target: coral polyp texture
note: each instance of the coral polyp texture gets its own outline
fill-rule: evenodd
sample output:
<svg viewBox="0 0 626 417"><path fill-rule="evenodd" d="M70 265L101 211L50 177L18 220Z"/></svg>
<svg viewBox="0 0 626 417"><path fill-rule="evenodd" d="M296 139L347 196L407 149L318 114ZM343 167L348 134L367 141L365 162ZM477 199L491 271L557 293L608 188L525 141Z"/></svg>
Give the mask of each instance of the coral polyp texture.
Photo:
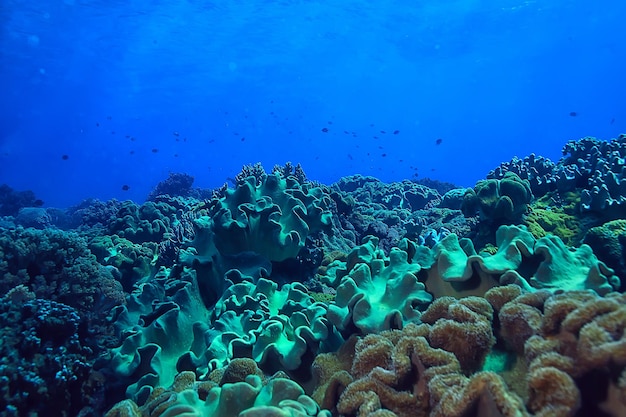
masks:
<svg viewBox="0 0 626 417"><path fill-rule="evenodd" d="M227 185L215 190L192 189L193 176L175 172L154 188L147 203L87 201L66 211L42 207L31 193L17 195L5 186L5 217L0 219L0 319L3 323L0 371L0 407L6 415L149 416L447 417L452 416L626 416L626 217L622 185L626 136L606 142L588 138L566 143L563 159L555 163L535 154L503 163L470 189L433 181L384 183L375 178L354 175L327 186L309 181L300 165L277 166L268 174L260 164L247 166Z"/></svg>

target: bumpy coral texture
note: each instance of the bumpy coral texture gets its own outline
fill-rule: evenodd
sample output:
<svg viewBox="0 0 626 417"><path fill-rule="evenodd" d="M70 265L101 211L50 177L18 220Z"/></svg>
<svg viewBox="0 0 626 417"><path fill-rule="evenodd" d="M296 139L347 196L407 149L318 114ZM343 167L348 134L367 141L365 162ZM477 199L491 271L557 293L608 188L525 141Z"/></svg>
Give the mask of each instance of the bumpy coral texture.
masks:
<svg viewBox="0 0 626 417"><path fill-rule="evenodd" d="M338 362L322 354L314 364L319 385L324 393L316 392L316 398L323 404L336 404L337 413L346 416L447 416L453 415L534 416L550 416L597 415L602 411L618 417L626 410L626 343L624 338L626 326L626 297L622 294L613 293L603 297L592 291L574 291L555 294L544 289L529 294L516 285L493 288L486 294L486 298L470 297L459 300L439 299L421 316L427 324L409 324L401 330L390 330L360 338L352 348L352 355L341 350L335 355ZM516 370L505 367L498 372L482 370L485 358L493 353L497 337L499 350L520 358L512 364ZM492 311L498 313L498 319L493 322Z"/></svg>
<svg viewBox="0 0 626 417"><path fill-rule="evenodd" d="M61 303L38 298L24 286L17 286L0 299L0 372L0 406L2 415L46 415L50 416L99 414L102 410L105 384L113 384L94 368L95 360L107 350L102 344L107 340L102 332L96 346L92 337L81 329L84 325L77 310Z"/></svg>
<svg viewBox="0 0 626 417"><path fill-rule="evenodd" d="M112 307L123 303L124 296L121 285L114 278L110 270L99 264L88 248L85 239L74 232L67 232L55 229L36 230L31 228L18 227L14 229L0 228L0 294L4 294L21 283L26 286L39 297L63 303L76 309L93 322L102 322L105 315Z"/></svg>
<svg viewBox="0 0 626 417"><path fill-rule="evenodd" d="M262 175L260 182L252 175L238 184L235 189L226 189L223 197L216 200L210 214L214 221L214 230L216 237L216 245L221 254L235 254L247 251L257 252L272 261L283 261L290 258L295 258L300 250L304 247L307 236L311 233L329 227L331 223L331 213L327 210L331 199L320 188L312 187L308 184L301 185L294 177L283 178L278 174Z"/></svg>
<svg viewBox="0 0 626 417"><path fill-rule="evenodd" d="M479 415L493 415L494 410L506 416L515 416L524 411L523 403L517 395L508 391L505 383L494 373L482 372L466 377L462 372L462 365L450 350L457 350L470 373L477 371L482 360L471 356L473 351L486 355L493 341L490 316L491 306L483 299L474 297L456 302L449 300L433 306L425 313L435 322L435 326L408 324L403 330L392 330L366 336L356 343L351 367L347 370L338 369L325 357L321 357L318 366L330 366L335 372L318 373L325 388L324 396L319 400L325 405L329 399L338 397L337 412L345 416L393 416L404 417L464 415L473 411ZM470 322L464 325L470 332L460 341L442 334L448 331L457 338L455 321L448 318L453 316L460 320L469 317L485 325L472 331ZM442 348L433 347L434 342L440 344ZM462 353L461 344L465 349Z"/></svg>
<svg viewBox="0 0 626 417"><path fill-rule="evenodd" d="M518 287L508 286L493 289L486 296L498 311L499 323L498 336L511 349L524 356L528 368L527 385L527 406L534 415L570 416L579 411L586 415L597 415L599 409L611 409L626 410L626 390L610 383L613 375L622 375L626 367L626 342L625 338L626 320L626 300L623 294L612 293L603 297L591 291L576 291L553 294L547 291L531 293L521 293Z"/></svg>

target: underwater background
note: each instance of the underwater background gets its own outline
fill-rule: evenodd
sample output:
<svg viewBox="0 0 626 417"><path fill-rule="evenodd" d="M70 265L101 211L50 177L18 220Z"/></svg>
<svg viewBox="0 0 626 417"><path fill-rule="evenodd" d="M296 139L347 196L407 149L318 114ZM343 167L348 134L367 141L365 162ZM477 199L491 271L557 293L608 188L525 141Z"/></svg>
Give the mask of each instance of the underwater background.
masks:
<svg viewBox="0 0 626 417"><path fill-rule="evenodd" d="M626 416L626 76L625 3L613 1L228 1L3 1L0 11L0 417L264 417Z"/></svg>
<svg viewBox="0 0 626 417"><path fill-rule="evenodd" d="M266 166L288 162L301 163L311 178L327 184L351 174L373 175L385 181L430 177L468 187L502 161L534 153L558 160L564 142L590 135L607 140L625 131L626 111L620 100L626 92L623 71L626 49L621 18L626 12L623 2L537 1L274 1L24 1L4 0L1 9L0 88L0 176L17 189L31 189L49 205L65 207L87 197L141 199L170 172L186 172L195 177L197 186L216 187L235 175L243 164L261 162Z"/></svg>

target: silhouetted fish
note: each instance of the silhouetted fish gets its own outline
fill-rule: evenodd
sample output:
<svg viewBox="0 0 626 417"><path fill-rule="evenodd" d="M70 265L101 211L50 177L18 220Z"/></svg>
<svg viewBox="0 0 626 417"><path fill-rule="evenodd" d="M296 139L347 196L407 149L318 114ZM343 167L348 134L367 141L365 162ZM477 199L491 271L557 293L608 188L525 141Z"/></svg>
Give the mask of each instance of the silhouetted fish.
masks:
<svg viewBox="0 0 626 417"><path fill-rule="evenodd" d="M398 130L396 130L392 133L395 135L399 134L401 132Z"/></svg>
<svg viewBox="0 0 626 417"><path fill-rule="evenodd" d="M440 145L443 141L443 139L439 138L438 138L435 143L437 144L435 145Z"/></svg>
<svg viewBox="0 0 626 417"><path fill-rule="evenodd" d="M160 151L156 148L154 148L150 151L153 153L157 153Z"/></svg>
<svg viewBox="0 0 626 417"><path fill-rule="evenodd" d="M612 118L610 124L613 124L615 122L615 118Z"/></svg>
<svg viewBox="0 0 626 417"><path fill-rule="evenodd" d="M327 133L329 131L328 128L325 127L321 129L322 132Z"/></svg>
<svg viewBox="0 0 626 417"><path fill-rule="evenodd" d="M129 186L125 184L126 185L124 185L120 188L124 191L128 191L130 188L130 186Z"/></svg>
<svg viewBox="0 0 626 417"><path fill-rule="evenodd" d="M67 160L69 159L69 155L65 154L64 154L61 156L62 160Z"/></svg>
<svg viewBox="0 0 626 417"><path fill-rule="evenodd" d="M577 112L571 112L568 114L572 117L576 117L577 116Z"/></svg>

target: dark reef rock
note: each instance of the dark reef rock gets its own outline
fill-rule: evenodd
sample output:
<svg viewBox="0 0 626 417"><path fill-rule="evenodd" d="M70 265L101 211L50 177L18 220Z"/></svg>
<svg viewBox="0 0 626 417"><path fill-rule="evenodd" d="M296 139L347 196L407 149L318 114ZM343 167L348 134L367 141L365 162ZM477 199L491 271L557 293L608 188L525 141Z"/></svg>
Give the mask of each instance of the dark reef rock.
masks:
<svg viewBox="0 0 626 417"><path fill-rule="evenodd" d="M17 191L6 184L0 184L0 216L15 216L18 214L19 210L25 207L40 207L44 204L42 200L36 198L34 192L30 190L22 191Z"/></svg>

